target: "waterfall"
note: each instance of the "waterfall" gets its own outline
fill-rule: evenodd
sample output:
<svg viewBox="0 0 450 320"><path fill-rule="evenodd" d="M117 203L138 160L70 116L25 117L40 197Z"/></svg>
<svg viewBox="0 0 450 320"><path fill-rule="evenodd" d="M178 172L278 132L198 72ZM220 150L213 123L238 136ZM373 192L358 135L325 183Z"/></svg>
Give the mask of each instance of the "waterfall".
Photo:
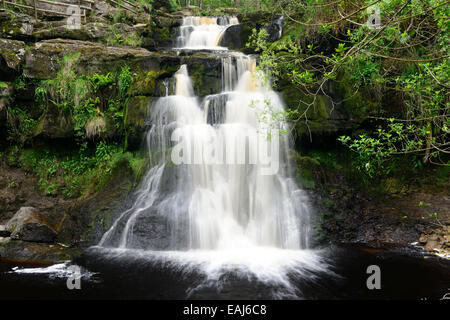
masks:
<svg viewBox="0 0 450 320"><path fill-rule="evenodd" d="M182 21L176 43L177 48L190 49L196 50L201 49L226 50L227 48L218 46L218 45L225 30L232 25L238 24L238 21L236 17L227 17L224 16L220 17L184 17Z"/></svg>
<svg viewBox="0 0 450 320"><path fill-rule="evenodd" d="M180 263L192 264L193 258L203 264L206 258L212 265L206 269L220 276L218 270L227 265L244 265L263 278L272 277L275 269L281 274L274 277L287 286L287 269L302 265L309 261L312 268L321 268L309 249L310 217L307 194L297 186L288 161L289 137L273 135L278 130L287 130L287 123L271 115L283 111L283 103L279 96L264 79L264 74L256 68L256 57L236 52L223 51L222 56L222 92L200 98L195 96L187 65L182 65L173 77L175 85L174 94L161 97L152 105L146 139L151 167L135 196L134 204L119 216L100 241L99 246L103 248L116 248L146 252L156 259L174 259ZM210 18L188 17L183 20L179 42L185 50L197 46L216 50L217 40L211 41L222 32L224 27L236 22L234 18Z"/></svg>
<svg viewBox="0 0 450 320"><path fill-rule="evenodd" d="M309 216L304 194L289 176L287 162L288 142L282 137L279 142L280 164L279 171L271 175L261 175L263 164L248 161L259 157L254 141L267 139L268 127L286 125L270 119L263 123L257 115L265 112L267 104L279 111L283 109L282 101L269 87L259 83L255 60L251 57L242 55L224 59L223 79L235 79L226 84L222 93L206 96L202 103L195 97L186 65L182 65L175 75L175 95L160 98L152 108L151 119L152 125L146 136L153 166L143 183L142 191L131 209L122 215L102 239L101 245L117 245L122 248L134 248L155 250L170 249L222 249L267 246L290 249L308 248ZM172 139L175 134L182 141L185 163L179 166L169 165L169 152L174 150L175 145ZM224 147L216 153L224 154L223 158L210 164L202 161L204 156L195 150L205 151L210 145ZM166 235L154 234L141 225L149 222L160 228ZM163 176L174 181L163 181Z"/></svg>

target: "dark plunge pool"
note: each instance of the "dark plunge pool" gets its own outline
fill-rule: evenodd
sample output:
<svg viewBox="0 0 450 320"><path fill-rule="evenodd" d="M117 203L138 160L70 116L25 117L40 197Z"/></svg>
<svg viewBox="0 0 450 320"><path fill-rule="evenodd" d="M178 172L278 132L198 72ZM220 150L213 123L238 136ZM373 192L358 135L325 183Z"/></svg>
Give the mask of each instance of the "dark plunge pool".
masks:
<svg viewBox="0 0 450 320"><path fill-rule="evenodd" d="M0 298L5 299L185 299L421 299L425 300L442 299L446 293L450 293L450 261L433 256L427 256L413 248L398 247L387 249L374 249L353 245L336 247L293 256L278 255L268 252L261 261L251 256L244 265L229 263L219 256L195 254L184 255L180 254L158 255L132 251L121 251L98 248L91 248L80 258L70 263L48 267L0 262ZM381 289L368 290L366 281L371 274L366 273L369 265L379 266ZM74 275L67 270L71 265L79 266L82 274L80 281L81 289L68 290L66 280Z"/></svg>

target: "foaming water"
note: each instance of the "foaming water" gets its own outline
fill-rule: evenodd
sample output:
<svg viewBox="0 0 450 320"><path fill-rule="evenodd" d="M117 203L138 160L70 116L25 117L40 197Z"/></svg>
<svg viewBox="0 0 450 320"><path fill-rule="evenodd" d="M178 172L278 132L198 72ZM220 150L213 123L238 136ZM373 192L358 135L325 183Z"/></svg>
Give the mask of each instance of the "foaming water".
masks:
<svg viewBox="0 0 450 320"><path fill-rule="evenodd" d="M22 268L16 267L7 273L21 274L24 275L45 275L52 279L60 278L62 279L66 279L74 275L73 271L69 268L73 265L69 262L64 263L56 264L46 267L26 268ZM97 274L84 269L80 268L80 272L79 276L81 280L88 281L96 281L92 278Z"/></svg>
<svg viewBox="0 0 450 320"><path fill-rule="evenodd" d="M262 285L270 291L270 298L277 299L302 299L302 293L296 284L297 279L306 279L310 282L316 281L322 274L333 275L338 278L330 269L330 265L322 252L315 250L289 250L270 247L246 248L222 250L158 251L135 250L114 248L96 247L89 248L89 254L98 256L112 264L120 265L121 263L146 265L146 268L158 268L173 274L180 272L186 277L194 278L193 274L197 275L197 280L192 282L186 290L188 299L197 293L209 289L220 290L231 282L229 277L232 276L236 279L250 283Z"/></svg>

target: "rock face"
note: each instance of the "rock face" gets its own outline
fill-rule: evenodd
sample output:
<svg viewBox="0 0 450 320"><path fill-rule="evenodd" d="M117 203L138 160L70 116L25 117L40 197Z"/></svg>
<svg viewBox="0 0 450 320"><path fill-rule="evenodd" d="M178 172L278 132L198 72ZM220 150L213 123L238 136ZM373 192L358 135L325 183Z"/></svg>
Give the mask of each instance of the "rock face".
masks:
<svg viewBox="0 0 450 320"><path fill-rule="evenodd" d="M194 81L194 88L196 95L203 96L221 90L221 60L218 56L205 52L200 52L189 55L178 55L174 52L153 52L143 48L121 47L108 46L103 44L77 40L57 39L39 41L26 52L22 60L24 62L23 71L27 77L38 80L44 80L54 78L61 67L60 62L65 56L76 53L81 53L74 68L78 74L105 74L109 72L117 72L125 61L134 74L134 80L130 89L131 100L126 117L126 124L131 126L133 131L138 133L142 131L149 101L154 97L162 96L166 94L165 84L179 68L181 64L186 64L189 72ZM74 134L74 121L70 115L61 113L59 108L51 105L40 118L34 132L34 136L47 139L64 138L72 138ZM11 48L20 48L21 42L14 43L10 40L6 40ZM11 67L18 68L14 61L7 61Z"/></svg>
<svg viewBox="0 0 450 320"><path fill-rule="evenodd" d="M20 74L21 70L21 65L24 61L26 52L25 47L25 43L21 41L5 39L0 39L0 72L2 80L8 80L12 81Z"/></svg>
<svg viewBox="0 0 450 320"><path fill-rule="evenodd" d="M233 25L227 28L223 34L219 44L221 46L229 48L231 50L237 50L242 51L242 50L245 46L247 38L246 40L242 35L243 35L244 26L241 24L237 24L239 25Z"/></svg>
<svg viewBox="0 0 450 320"><path fill-rule="evenodd" d="M230 26L225 31L220 41L219 45L229 48L231 50L246 51L246 45L252 33L252 29L260 29L262 28L266 30L268 35L267 42L273 42L277 40L281 37L284 22L284 17L274 17L274 18L258 15L251 15L248 17L239 17L240 24Z"/></svg>
<svg viewBox="0 0 450 320"><path fill-rule="evenodd" d="M48 224L43 218L40 213L36 211L33 207L22 207L8 222L4 228L11 233L11 238L13 239L34 242L42 242L49 243L53 242L57 235L56 231L51 227Z"/></svg>

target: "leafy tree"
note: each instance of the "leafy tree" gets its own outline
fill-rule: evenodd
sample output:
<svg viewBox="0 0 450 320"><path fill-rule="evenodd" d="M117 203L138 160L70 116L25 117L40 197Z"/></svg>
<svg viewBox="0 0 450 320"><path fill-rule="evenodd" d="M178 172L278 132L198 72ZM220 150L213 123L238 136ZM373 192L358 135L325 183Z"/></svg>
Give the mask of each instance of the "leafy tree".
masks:
<svg viewBox="0 0 450 320"><path fill-rule="evenodd" d="M439 0L380 0L362 1L309 0L303 1L285 0L272 3L287 18L288 26L282 39L272 43L266 42L267 36L264 30L254 32L249 45L262 54L260 67L277 79L287 81L308 98L300 101L298 107L289 109L286 115L294 124L302 123L308 125L307 110L313 107L319 95L329 95L327 87L330 82L338 83L344 81L350 84L352 93L364 92L374 94L381 106L382 98L395 97L395 101L384 102L384 107L371 110L369 116L378 125L373 132L368 132L352 137L344 136L339 140L359 154L362 163L361 168L369 173L393 157L399 155L412 154L421 157L423 163L429 162L442 165L450 165L448 158L450 151L449 133L450 79L449 47L450 41L450 10L449 1ZM326 39L326 45L321 44L317 39Z"/></svg>

